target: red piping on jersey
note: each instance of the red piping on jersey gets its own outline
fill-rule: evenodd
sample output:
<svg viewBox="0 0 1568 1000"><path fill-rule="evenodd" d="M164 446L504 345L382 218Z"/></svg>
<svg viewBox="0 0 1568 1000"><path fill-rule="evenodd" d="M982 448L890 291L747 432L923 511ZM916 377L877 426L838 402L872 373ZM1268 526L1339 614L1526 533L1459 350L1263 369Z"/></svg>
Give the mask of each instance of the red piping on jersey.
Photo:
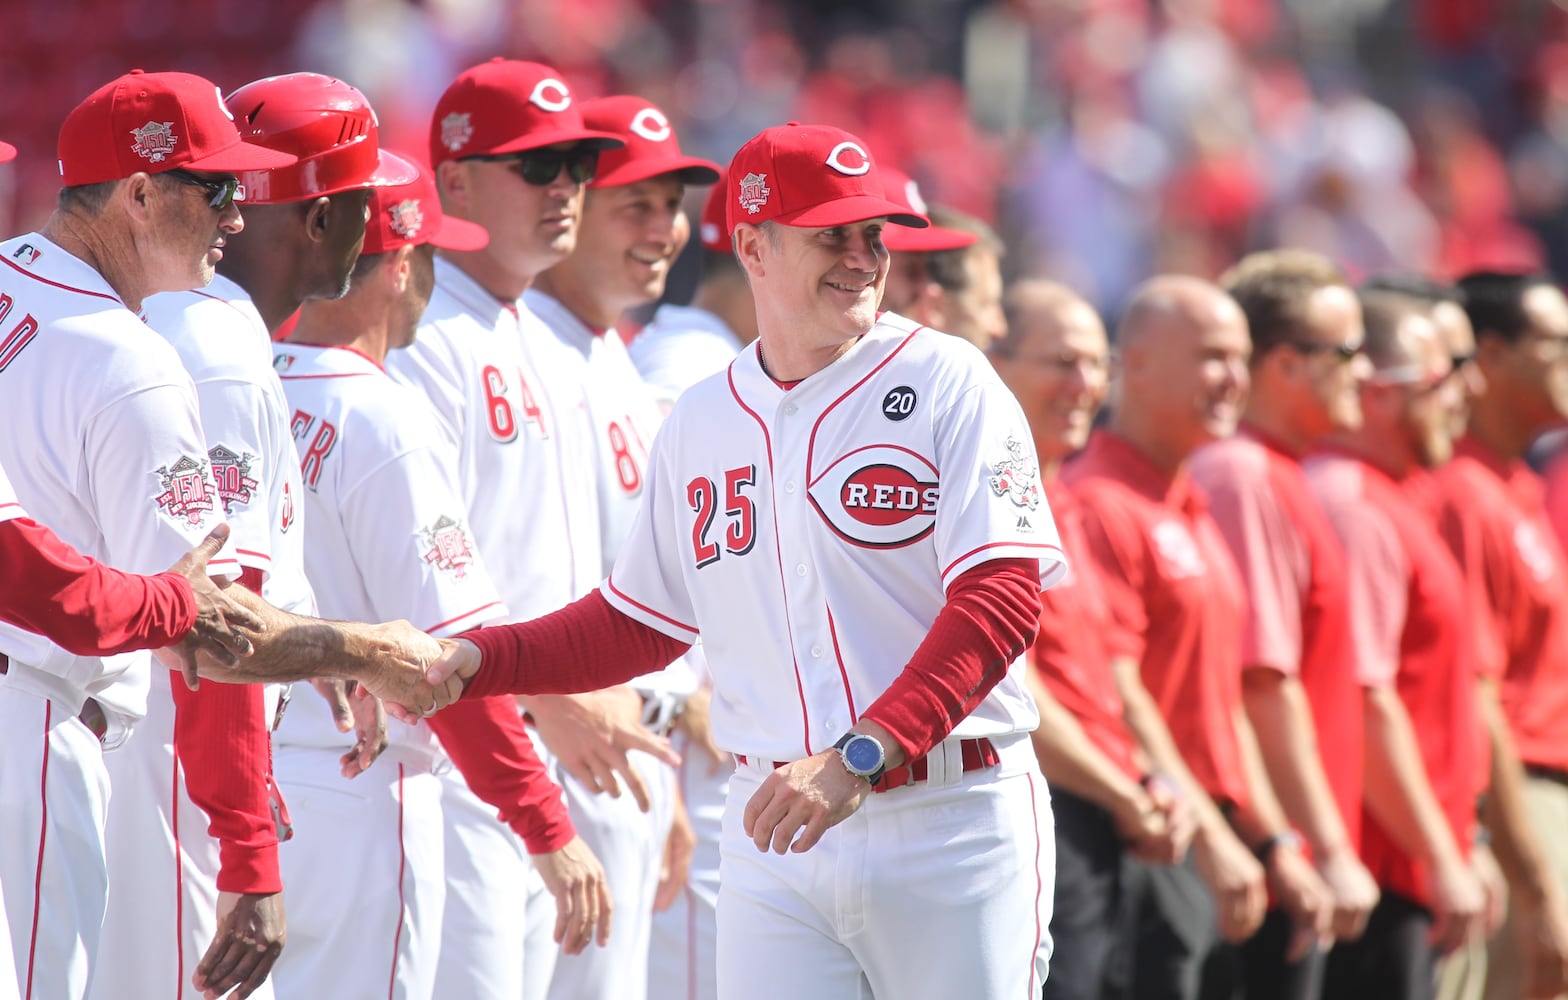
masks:
<svg viewBox="0 0 1568 1000"><path fill-rule="evenodd" d="M836 626L832 613L831 608L825 605L833 648L844 688L848 710L850 715L850 724L854 725L859 720L846 668L843 660L839 642L836 632Z"/></svg>
<svg viewBox="0 0 1568 1000"><path fill-rule="evenodd" d="M980 546L965 553L955 559L944 568L941 574L943 580L958 565L970 557L989 548L997 547L1043 549L1055 554L1059 560L1064 556L1062 549L1056 545L1045 543L1028 543L1012 541L990 543Z"/></svg>
<svg viewBox="0 0 1568 1000"><path fill-rule="evenodd" d="M629 597L614 584L613 573L606 580L606 586L619 598L629 604L665 622L694 635L698 634L698 628L693 625L688 625L661 613L656 610Z"/></svg>
<svg viewBox="0 0 1568 1000"><path fill-rule="evenodd" d="M806 469L807 482L812 482L811 470L814 453L814 445L818 430L829 413L838 405L854 393L892 361L913 339L925 327L921 326L912 331L880 362L870 371L825 408L815 421L808 442Z"/></svg>
<svg viewBox="0 0 1568 1000"><path fill-rule="evenodd" d="M246 549L237 548L234 550L236 556L249 556L264 561L270 565L271 559L270 554Z"/></svg>
<svg viewBox="0 0 1568 1000"><path fill-rule="evenodd" d="M386 371L384 365L360 349L351 345L343 344L325 344L292 340L287 342L293 346L301 346L312 347L324 350L341 350L357 356L368 362L384 375ZM352 373L356 374L370 374L368 373Z"/></svg>
<svg viewBox="0 0 1568 1000"><path fill-rule="evenodd" d="M301 375L280 374L280 379L284 381L299 380L308 380L342 378L361 377L374 377L377 373L370 372L345 372L343 373L336 373Z"/></svg>
<svg viewBox="0 0 1568 1000"><path fill-rule="evenodd" d="M53 701L45 700L43 755L40 782L41 816L35 877L33 914L28 956L28 964L24 1000L32 1000L32 993L41 908L41 883L44 860L48 815L47 792L47 777L50 753L49 740Z"/></svg>
<svg viewBox="0 0 1568 1000"><path fill-rule="evenodd" d="M1031 812L1035 834L1035 863L1036 883L1035 909L1036 931L1034 939L1038 943L1042 938L1043 929L1040 923L1040 902L1043 891L1043 879L1040 872L1041 839L1034 776L1030 771L1028 775L1030 792ZM1040 989L1035 980L1037 946L1029 951L1029 991L1027 995L1030 999L1039 995Z"/></svg>
<svg viewBox="0 0 1568 1000"><path fill-rule="evenodd" d="M175 982L175 1000L179 1000L183 995L184 976L183 971L183 871L181 861L179 821L180 806L180 767L179 748L174 746L171 771L170 820L174 843L174 890L176 973Z"/></svg>
<svg viewBox="0 0 1568 1000"><path fill-rule="evenodd" d="M116 303L128 309L123 300L115 295L81 289L48 279L33 273L8 260L0 259L0 263L4 263L22 275L50 286L78 294L105 299Z"/></svg>
<svg viewBox="0 0 1568 1000"><path fill-rule="evenodd" d="M22 506L19 503L9 502L8 503L0 504L0 513L2 513L13 508L17 511L20 512L18 516L25 516Z"/></svg>
<svg viewBox="0 0 1568 1000"><path fill-rule="evenodd" d="M388 1000L394 1000L396 993L396 979L404 917L404 875L406 867L406 850L404 840L404 765L400 763L398 767L398 832L399 850L397 927L394 935L391 966L389 978Z"/></svg>
<svg viewBox="0 0 1568 1000"><path fill-rule="evenodd" d="M797 692L802 712L804 756L811 756L810 739L810 718L794 643L793 629L788 606L788 593L782 559L782 547L778 532L778 519L776 511L772 517L776 557L783 600L781 604L786 622L786 632L789 640L792 664L797 684ZM757 423L763 434L767 454L770 485L775 481L774 466L771 438L766 424L756 412L745 403L734 386L733 364L725 375L732 396L739 406Z"/></svg>
<svg viewBox="0 0 1568 1000"><path fill-rule="evenodd" d="M485 605L450 619L431 626L423 631L433 633L454 623L480 614L493 608L503 607L502 602L498 601L492 601Z"/></svg>

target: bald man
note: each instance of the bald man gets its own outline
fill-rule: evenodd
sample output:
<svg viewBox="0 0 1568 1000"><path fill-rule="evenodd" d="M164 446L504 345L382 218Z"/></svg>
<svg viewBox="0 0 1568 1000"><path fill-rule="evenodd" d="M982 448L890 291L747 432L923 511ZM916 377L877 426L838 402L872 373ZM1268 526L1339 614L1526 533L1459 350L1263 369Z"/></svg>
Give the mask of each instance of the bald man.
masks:
<svg viewBox="0 0 1568 1000"><path fill-rule="evenodd" d="M1182 861L1193 833L1192 812L1155 759L1175 755L1170 736L1157 712L1149 713L1149 723L1158 729L1158 747L1145 747L1125 722L1119 681L1135 688L1130 699L1148 701L1133 659L1113 660L1105 641L1111 620L1103 585L1090 560L1079 559L1066 579L1042 595L1041 627L1030 653L1030 686L1043 721L1032 736L1038 758L1052 788L1058 847L1052 934L1056 946L1044 1000L1089 1000L1126 994L1136 959L1126 925L1147 882L1144 864L1170 865ZM1063 461L1083 447L1108 390L1109 357L1105 328L1096 312L1070 289L1047 281L1025 281L1009 290L1005 300L1008 334L989 351L994 366L1021 403L1034 438L1043 486L1068 552L1087 550L1080 513L1058 475Z"/></svg>
<svg viewBox="0 0 1568 1000"><path fill-rule="evenodd" d="M1122 363L1117 406L1109 424L1062 473L1084 509L1090 549L1103 571L1114 623L1108 638L1113 654L1138 661L1150 703L1128 702L1128 717L1145 742L1158 739L1147 719L1156 707L1182 751L1166 762L1191 797L1197 821L1191 867L1151 872L1152 891L1139 947L1137 996L1190 996L1201 984L1203 996L1228 996L1239 977L1235 954L1223 943L1241 944L1259 930L1269 890L1291 920L1289 954L1298 959L1328 934L1332 912L1328 890L1298 849L1261 761L1241 697L1242 637L1246 598L1240 575L1202 493L1189 478L1186 462L1199 447L1234 433L1248 387L1251 344L1245 318L1235 301L1214 285L1192 278L1162 275L1138 288L1117 330Z"/></svg>

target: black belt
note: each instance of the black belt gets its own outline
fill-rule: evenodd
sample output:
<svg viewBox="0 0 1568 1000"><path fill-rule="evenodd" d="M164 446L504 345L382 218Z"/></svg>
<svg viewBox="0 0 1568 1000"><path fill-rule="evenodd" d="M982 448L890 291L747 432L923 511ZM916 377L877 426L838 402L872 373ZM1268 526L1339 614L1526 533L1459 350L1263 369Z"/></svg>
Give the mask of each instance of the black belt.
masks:
<svg viewBox="0 0 1568 1000"><path fill-rule="evenodd" d="M102 743L108 733L108 721L102 706L92 698L87 698L77 716L78 720ZM8 674L9 664L9 659L6 654L0 653L0 675Z"/></svg>
<svg viewBox="0 0 1568 1000"><path fill-rule="evenodd" d="M1568 786L1568 770L1536 764L1524 763L1523 770L1528 776Z"/></svg>

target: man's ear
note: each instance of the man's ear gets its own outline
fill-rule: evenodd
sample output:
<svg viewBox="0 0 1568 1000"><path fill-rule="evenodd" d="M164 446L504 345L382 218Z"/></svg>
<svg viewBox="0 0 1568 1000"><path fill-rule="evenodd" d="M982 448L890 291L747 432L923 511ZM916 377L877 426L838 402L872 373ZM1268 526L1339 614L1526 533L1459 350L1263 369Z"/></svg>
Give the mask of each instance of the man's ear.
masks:
<svg viewBox="0 0 1568 1000"><path fill-rule="evenodd" d="M111 197L111 201L118 200L129 217L144 224L151 218L155 183L150 175L144 172L137 172L122 181Z"/></svg>
<svg viewBox="0 0 1568 1000"><path fill-rule="evenodd" d="M416 250L416 246L412 244L406 244L395 250L392 262L392 278L396 292L400 295L405 294L412 280L412 259Z"/></svg>
<svg viewBox="0 0 1568 1000"><path fill-rule="evenodd" d="M937 281L925 280L918 288L911 310L911 318L934 330L948 332L949 306L948 293Z"/></svg>
<svg viewBox="0 0 1568 1000"><path fill-rule="evenodd" d="M312 242L324 243L332 222L332 205L330 197L322 196L308 203L305 210L305 223L307 235Z"/></svg>
<svg viewBox="0 0 1568 1000"><path fill-rule="evenodd" d="M445 212L465 218L472 219L469 209L470 196L469 175L465 165L455 159L442 162L436 171L436 179L439 197Z"/></svg>
<svg viewBox="0 0 1568 1000"><path fill-rule="evenodd" d="M761 227L748 223L740 223L735 228L732 240L735 256L749 276L753 278L761 276L765 273L765 266L763 245L768 242L767 237Z"/></svg>

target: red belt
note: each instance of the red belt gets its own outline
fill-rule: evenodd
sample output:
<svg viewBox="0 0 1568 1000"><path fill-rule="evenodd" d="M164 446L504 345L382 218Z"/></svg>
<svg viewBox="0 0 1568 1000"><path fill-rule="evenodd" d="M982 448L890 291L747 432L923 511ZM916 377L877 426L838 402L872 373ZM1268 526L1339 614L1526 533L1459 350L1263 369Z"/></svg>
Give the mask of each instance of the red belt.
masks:
<svg viewBox="0 0 1568 1000"><path fill-rule="evenodd" d="M929 776L928 757L923 756L913 761L889 770L873 786L874 792L883 792L927 781ZM1001 758L989 738L963 739L960 744L963 773L997 765ZM748 764L748 757L737 754L736 758L742 766ZM790 762L772 761L772 768L777 769Z"/></svg>
<svg viewBox="0 0 1568 1000"><path fill-rule="evenodd" d="M92 733L101 743L107 734L108 728L107 718L101 706L93 699L87 698L78 714L78 718ZM9 662L7 654L0 653L0 675L8 674Z"/></svg>

